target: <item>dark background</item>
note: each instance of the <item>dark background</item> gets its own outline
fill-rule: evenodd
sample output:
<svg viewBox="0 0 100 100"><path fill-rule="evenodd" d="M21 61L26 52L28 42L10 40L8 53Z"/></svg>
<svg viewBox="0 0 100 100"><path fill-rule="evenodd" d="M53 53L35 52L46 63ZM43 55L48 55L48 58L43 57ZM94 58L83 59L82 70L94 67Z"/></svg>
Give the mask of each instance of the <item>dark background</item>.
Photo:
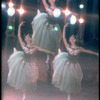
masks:
<svg viewBox="0 0 100 100"><path fill-rule="evenodd" d="M56 0L56 5L63 8L66 8L66 4L70 10L78 14L82 13L82 11L84 15L85 13L84 33L83 32L84 36L84 43L96 46L98 46L99 38L99 1L97 0L84 0L84 2L87 2L84 5L84 7L85 11L84 11L80 9L79 8L79 3L80 5L83 1L77 0ZM42 0L22 0L22 3L21 0L15 0L13 1L15 8L19 8L21 3L23 6L24 4L24 9L28 11L22 16L22 18L27 24L24 28L23 33L32 33L32 31L31 24L30 24L32 21L34 16L36 15L37 9L40 9L41 12L45 12L45 10L42 3ZM5 39L6 37L5 35L7 28L8 17L7 12L2 10L2 18L1 16L2 22L2 46L4 46ZM15 20L16 18L15 25L15 34L17 35L18 26L19 22L19 14L17 13L15 13ZM2 2L6 2L6 3L10 1L8 0L2 0ZM92 31L92 28L94 28L94 31ZM93 36L94 34L94 38ZM25 28L26 27L28 28Z"/></svg>

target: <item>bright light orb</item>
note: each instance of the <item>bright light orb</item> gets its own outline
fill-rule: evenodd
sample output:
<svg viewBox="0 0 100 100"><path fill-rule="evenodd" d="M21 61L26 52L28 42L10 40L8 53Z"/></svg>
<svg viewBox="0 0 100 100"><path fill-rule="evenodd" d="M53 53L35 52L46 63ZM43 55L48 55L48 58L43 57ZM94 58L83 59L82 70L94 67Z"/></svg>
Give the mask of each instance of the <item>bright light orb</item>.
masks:
<svg viewBox="0 0 100 100"><path fill-rule="evenodd" d="M52 31L54 31L53 27L51 30Z"/></svg>
<svg viewBox="0 0 100 100"><path fill-rule="evenodd" d="M53 16L57 18L60 17L61 13L61 10L59 9L55 9L53 12Z"/></svg>
<svg viewBox="0 0 100 100"><path fill-rule="evenodd" d="M13 7L14 4L11 2L7 5L9 5L9 7Z"/></svg>
<svg viewBox="0 0 100 100"><path fill-rule="evenodd" d="M10 31L11 29L12 31L13 27L11 25L8 27Z"/></svg>
<svg viewBox="0 0 100 100"><path fill-rule="evenodd" d="M1 7L4 9L6 8L6 3L2 3Z"/></svg>
<svg viewBox="0 0 100 100"><path fill-rule="evenodd" d="M83 3L82 5L81 3L79 6L80 9L83 9L84 7Z"/></svg>
<svg viewBox="0 0 100 100"><path fill-rule="evenodd" d="M75 24L77 19L76 18L73 14L70 19L70 24Z"/></svg>
<svg viewBox="0 0 100 100"><path fill-rule="evenodd" d="M67 16L71 14L71 13L67 8L64 12L66 16L67 14Z"/></svg>
<svg viewBox="0 0 100 100"><path fill-rule="evenodd" d="M82 19L81 17L79 20L79 23L83 23L84 21L83 17Z"/></svg>
<svg viewBox="0 0 100 100"><path fill-rule="evenodd" d="M12 6L11 8L8 8L7 12L9 16L13 16L15 14L15 10Z"/></svg>
<svg viewBox="0 0 100 100"><path fill-rule="evenodd" d="M23 8L20 8L18 11L20 14L21 15L25 12Z"/></svg>
<svg viewBox="0 0 100 100"><path fill-rule="evenodd" d="M58 31L58 27L54 27L54 31Z"/></svg>

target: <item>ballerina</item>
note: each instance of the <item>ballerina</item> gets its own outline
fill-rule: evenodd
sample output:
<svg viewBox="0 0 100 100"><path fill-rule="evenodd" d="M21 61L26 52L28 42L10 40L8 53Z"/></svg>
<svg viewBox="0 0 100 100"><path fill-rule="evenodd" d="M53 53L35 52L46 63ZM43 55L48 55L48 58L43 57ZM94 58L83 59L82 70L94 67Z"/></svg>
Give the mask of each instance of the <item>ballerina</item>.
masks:
<svg viewBox="0 0 100 100"><path fill-rule="evenodd" d="M15 47L14 50L14 51L10 56L8 60L9 71L8 74L7 82L10 86L23 92L23 96L22 100L25 100L26 96L26 91L32 88L33 89L35 90L37 86L36 82L37 83L38 76L39 72L38 74L38 69L35 62L36 61L35 57L36 51L36 49L31 46L33 46L31 42L31 38L29 34L28 33L25 37L26 45L24 42L21 36L21 26L26 22L21 22L20 26L19 24L18 37L19 41L23 50L24 51L17 51Z"/></svg>
<svg viewBox="0 0 100 100"><path fill-rule="evenodd" d="M68 100L70 100L70 94L72 93L76 93L80 92L81 88L81 82L83 77L83 73L80 65L78 62L78 56L80 52L83 52L96 55L97 57L98 55L99 54L95 52L90 50L85 49L82 47L77 46L76 43L76 39L74 35L72 33L69 37L69 40L66 41L65 35L65 31L67 24L65 24L63 30L63 40L65 47L68 52L64 52L60 51L60 53L58 53L55 57L53 61L53 70L52 83L55 87L60 89L62 91L66 92L68 94L67 99ZM68 38L68 35L67 36Z"/></svg>
<svg viewBox="0 0 100 100"><path fill-rule="evenodd" d="M62 19L59 17L55 18L57 17L54 17L54 11L58 9L60 10L58 11L62 10L60 8L56 7L55 2L57 0L48 0L48 1L50 5L50 7L47 3L46 0L42 0L44 7L47 12L45 13L43 12L42 14L38 9L38 12L36 16L34 18L32 22L32 27L33 31L32 38L32 43L34 44L34 48L35 47L40 51L47 53L47 56L46 63L49 69L49 73L50 72L52 68L51 67L51 62L49 61L52 61L52 57L54 57L56 53L57 55L58 51L58 48L60 48L60 42L62 38L62 34L61 30L60 23Z"/></svg>

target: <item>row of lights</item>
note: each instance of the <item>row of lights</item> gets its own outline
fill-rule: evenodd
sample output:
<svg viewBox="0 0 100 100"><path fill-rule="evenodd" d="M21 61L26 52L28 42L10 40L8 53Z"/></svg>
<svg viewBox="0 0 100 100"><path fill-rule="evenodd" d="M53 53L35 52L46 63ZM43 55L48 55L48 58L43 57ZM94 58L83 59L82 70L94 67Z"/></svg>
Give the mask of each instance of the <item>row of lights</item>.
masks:
<svg viewBox="0 0 100 100"><path fill-rule="evenodd" d="M72 15L70 17L70 24L75 24L78 20L79 23L83 23L84 21L84 19L82 18L77 19L75 15L67 9L66 9L64 10L63 11L64 15L65 14L66 19L70 16L68 15ZM53 12L53 16L57 18L61 16L61 10L59 9L55 9Z"/></svg>
<svg viewBox="0 0 100 100"><path fill-rule="evenodd" d="M6 6L10 7L7 9L7 12L8 16L12 17L15 13L15 11L14 4L11 2L7 3L7 6L6 3L3 2L1 6L3 11L4 10L8 7ZM21 7L22 8L18 9L17 10L21 16L24 12L25 12L23 8ZM11 32L13 30L13 26L11 25L9 25L8 28Z"/></svg>
<svg viewBox="0 0 100 100"><path fill-rule="evenodd" d="M68 19L68 17L70 16L69 21L70 24L72 24L72 25L75 24L78 21L81 24L81 23L84 23L84 19L82 18L77 19L75 15L73 15L73 13L66 8L65 10L63 10L64 15L65 14L66 19ZM55 18L59 18L61 16L61 10L60 9L56 9L53 11L53 15ZM58 27L55 27L51 29L52 31L58 31ZM84 5L82 4L79 5L79 8L82 9L84 8ZM71 16L70 15L71 15Z"/></svg>
<svg viewBox="0 0 100 100"><path fill-rule="evenodd" d="M8 16L13 16L15 14L15 10L14 5L12 2L8 2L10 3L7 3L9 8L8 7L7 12ZM23 8L21 7L22 8L18 9L17 10L21 16L24 12L25 12ZM3 2L1 6L2 6L2 9L6 9L7 6L6 3Z"/></svg>
<svg viewBox="0 0 100 100"><path fill-rule="evenodd" d="M69 20L70 24L75 24L78 20L79 23L83 23L84 21L84 19L82 18L77 19L75 15L73 15L73 13L66 8L67 9L63 10L63 14L64 13L66 18L68 18L69 15L71 15L69 19L71 20ZM13 16L15 13L14 4L11 2L8 3L9 8L8 8L7 12L9 16ZM56 9L53 11L53 15L55 18L59 18L61 15L61 10L60 9ZM25 12L23 8L21 7L22 8L16 10L19 12L20 16L21 15ZM2 9L5 9L6 7L6 3L2 3ZM83 9L84 7L83 3L82 5L81 3L79 6L80 9ZM59 28L55 27L51 30L54 31L58 31L58 29ZM9 30L12 30L12 28L13 27L9 26Z"/></svg>

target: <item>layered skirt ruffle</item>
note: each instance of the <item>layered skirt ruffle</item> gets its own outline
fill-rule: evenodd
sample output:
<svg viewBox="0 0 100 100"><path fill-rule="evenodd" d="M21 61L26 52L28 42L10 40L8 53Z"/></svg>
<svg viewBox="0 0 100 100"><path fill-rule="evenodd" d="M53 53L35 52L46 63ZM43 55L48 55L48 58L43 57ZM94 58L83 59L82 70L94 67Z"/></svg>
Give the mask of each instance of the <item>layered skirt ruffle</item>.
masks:
<svg viewBox="0 0 100 100"><path fill-rule="evenodd" d="M69 56L68 53L61 52L63 53L58 54L55 58L53 62L53 69L54 71L52 79L52 84L56 87L60 89L60 90L65 92L68 93L76 93L80 91L81 87L81 82L83 75L81 68L79 63L73 63L69 60Z"/></svg>
<svg viewBox="0 0 100 100"><path fill-rule="evenodd" d="M29 88L31 87L29 86L33 86L31 88L35 89L36 87L36 82L38 78L38 69L35 64L34 60L29 61L25 59L27 59L30 57L27 58L27 54L26 56L25 53L21 51L17 51L12 54L11 55L9 58L8 63L9 71L7 81L8 84L13 87L19 90L23 90L22 91Z"/></svg>

